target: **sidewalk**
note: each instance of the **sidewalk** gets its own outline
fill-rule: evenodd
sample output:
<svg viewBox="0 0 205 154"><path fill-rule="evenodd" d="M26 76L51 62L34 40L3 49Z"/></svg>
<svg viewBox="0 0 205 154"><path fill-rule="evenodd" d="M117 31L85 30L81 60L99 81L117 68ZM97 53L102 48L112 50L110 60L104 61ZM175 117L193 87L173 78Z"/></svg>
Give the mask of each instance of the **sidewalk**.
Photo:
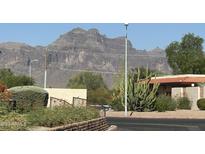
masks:
<svg viewBox="0 0 205 154"><path fill-rule="evenodd" d="M205 119L205 111L193 110L176 110L178 111L174 111L158 112L133 112L133 113L130 117L130 113L132 112L128 112L128 118L154 118L173 119ZM118 111L108 111L106 114L107 117L124 117L124 112L122 111L116 112Z"/></svg>

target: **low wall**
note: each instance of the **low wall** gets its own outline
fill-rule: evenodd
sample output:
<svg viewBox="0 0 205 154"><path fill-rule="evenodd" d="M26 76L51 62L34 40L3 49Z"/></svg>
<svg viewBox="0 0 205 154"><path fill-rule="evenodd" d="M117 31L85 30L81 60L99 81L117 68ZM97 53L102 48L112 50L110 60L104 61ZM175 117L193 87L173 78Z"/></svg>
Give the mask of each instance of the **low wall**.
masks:
<svg viewBox="0 0 205 154"><path fill-rule="evenodd" d="M179 87L177 88L172 88L172 98L176 99L182 97L188 97L189 99L192 103L192 108L190 109L194 110L198 110L197 104L197 100L201 98L204 98L204 87Z"/></svg>
<svg viewBox="0 0 205 154"><path fill-rule="evenodd" d="M94 119L86 121L70 124L56 127L50 128L46 127L42 127L31 129L35 131L36 131L40 130L38 131L103 131L108 130L109 126L107 123L106 119L105 117L101 117L101 118Z"/></svg>
<svg viewBox="0 0 205 154"><path fill-rule="evenodd" d="M75 98L79 98L87 100L87 89L68 89L52 88L45 88L45 89L49 94L48 104L47 107L50 107L50 101L51 103L50 99L51 97L56 98L60 100L63 100L71 104L73 104L74 97ZM83 106L86 106L86 103L84 103ZM55 104L52 104L52 106L55 106ZM57 104L58 106L58 103Z"/></svg>
<svg viewBox="0 0 205 154"><path fill-rule="evenodd" d="M51 108L56 106L69 105L71 106L73 104L71 104L66 101L65 100L52 97L50 97L50 103L49 107L51 107Z"/></svg>

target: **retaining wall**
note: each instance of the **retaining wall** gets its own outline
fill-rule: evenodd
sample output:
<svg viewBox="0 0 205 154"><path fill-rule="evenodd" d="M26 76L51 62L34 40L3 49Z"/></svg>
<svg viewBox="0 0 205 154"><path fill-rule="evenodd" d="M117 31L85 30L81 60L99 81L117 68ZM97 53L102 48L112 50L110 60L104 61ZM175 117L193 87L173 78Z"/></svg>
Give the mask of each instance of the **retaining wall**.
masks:
<svg viewBox="0 0 205 154"><path fill-rule="evenodd" d="M70 124L65 125L51 128L45 127L34 128L31 130L39 131L37 130L42 131L103 131L108 130L109 126L107 123L106 119L105 117L101 117L101 118L94 119L86 121Z"/></svg>

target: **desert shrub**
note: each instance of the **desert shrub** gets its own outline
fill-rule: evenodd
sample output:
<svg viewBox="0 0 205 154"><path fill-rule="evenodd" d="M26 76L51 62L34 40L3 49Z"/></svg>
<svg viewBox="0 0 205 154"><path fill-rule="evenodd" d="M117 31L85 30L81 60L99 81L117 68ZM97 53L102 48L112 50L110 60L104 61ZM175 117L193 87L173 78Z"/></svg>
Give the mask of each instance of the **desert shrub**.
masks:
<svg viewBox="0 0 205 154"><path fill-rule="evenodd" d="M205 110L205 98L202 98L197 101L197 105L200 110Z"/></svg>
<svg viewBox="0 0 205 154"><path fill-rule="evenodd" d="M34 79L24 75L15 75L10 69L4 68L2 69L0 69L0 80L9 88L13 87L18 86L33 85L35 83Z"/></svg>
<svg viewBox="0 0 205 154"><path fill-rule="evenodd" d="M11 94L7 89L7 88L0 80L0 115L4 115L8 113L11 107L10 106L10 102Z"/></svg>
<svg viewBox="0 0 205 154"><path fill-rule="evenodd" d="M27 124L25 116L14 112L11 112L7 114L2 116L1 114L0 119L0 130L3 131L1 130L6 131L13 131L22 130L26 130L27 126Z"/></svg>
<svg viewBox="0 0 205 154"><path fill-rule="evenodd" d="M1 102L0 100L0 115L4 115L8 114L10 110L9 109L9 104L6 102Z"/></svg>
<svg viewBox="0 0 205 154"><path fill-rule="evenodd" d="M112 109L115 111L123 111L124 109L124 108L123 104L119 101L115 101L117 100L114 101L110 104Z"/></svg>
<svg viewBox="0 0 205 154"><path fill-rule="evenodd" d="M79 107L61 106L57 106L59 107L49 108L47 108L34 111L30 112L27 116L27 119L30 126L40 126L51 127L78 122L79 122L96 118L100 117L99 116L99 112L95 109L91 108Z"/></svg>
<svg viewBox="0 0 205 154"><path fill-rule="evenodd" d="M48 96L48 92L43 89L39 87L33 86L21 86L19 87L14 87L9 89L12 95L12 99L15 101L16 111L20 113L25 113L30 111L33 110L47 106Z"/></svg>
<svg viewBox="0 0 205 154"><path fill-rule="evenodd" d="M177 105L175 100L173 100L170 96L162 95L160 96L156 99L155 105L155 109L159 112L172 111L176 110Z"/></svg>
<svg viewBox="0 0 205 154"><path fill-rule="evenodd" d="M181 97L183 98L178 98L177 101L177 108L180 109L191 109L191 101L186 97Z"/></svg>

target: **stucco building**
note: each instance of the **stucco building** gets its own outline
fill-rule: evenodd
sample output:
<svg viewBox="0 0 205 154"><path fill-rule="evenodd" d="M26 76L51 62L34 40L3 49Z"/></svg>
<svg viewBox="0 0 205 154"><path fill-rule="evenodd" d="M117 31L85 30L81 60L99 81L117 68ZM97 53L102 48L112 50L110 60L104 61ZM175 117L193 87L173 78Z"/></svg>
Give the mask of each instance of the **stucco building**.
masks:
<svg viewBox="0 0 205 154"><path fill-rule="evenodd" d="M54 88L45 88L49 95L48 103L47 107L51 107L61 105L68 104L76 106L86 106L87 102L87 89L72 89Z"/></svg>
<svg viewBox="0 0 205 154"><path fill-rule="evenodd" d="M184 75L174 75L158 77L153 77L150 82L151 84L158 83L160 84L158 92L158 94L164 94L169 95L173 98L185 97L185 96L189 98L192 102L192 109L196 110L197 109L198 109L196 104L197 100L201 98L205 98L205 88L203 84L204 82L205 84L205 75L186 74Z"/></svg>

